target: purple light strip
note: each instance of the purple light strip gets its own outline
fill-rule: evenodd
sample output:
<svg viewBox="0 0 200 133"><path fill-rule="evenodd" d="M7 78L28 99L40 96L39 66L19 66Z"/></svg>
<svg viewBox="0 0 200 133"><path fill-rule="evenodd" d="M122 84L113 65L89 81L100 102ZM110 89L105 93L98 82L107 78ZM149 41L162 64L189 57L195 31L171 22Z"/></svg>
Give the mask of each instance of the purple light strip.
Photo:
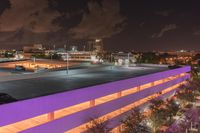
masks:
<svg viewBox="0 0 200 133"><path fill-rule="evenodd" d="M111 130L112 129L122 124L121 122L126 116L131 114L132 112L132 110L130 110L128 111L123 113L113 118L108 120L109 121L104 121L107 122L108 122L108 126ZM175 89L171 91L164 94L165 95L167 95L175 91L179 90L179 88L178 88L176 89ZM135 108L140 108L140 107L145 105L147 103L144 103L139 106ZM86 132L88 131L84 132L84 133L88 133Z"/></svg>
<svg viewBox="0 0 200 133"><path fill-rule="evenodd" d="M97 118L102 116L106 114L119 109L123 107L139 100L156 93L166 89L167 88L177 84L189 78L189 75L186 75L186 76L169 81L162 84L160 84L138 92L136 93L125 96L111 101L95 106L81 111L76 113L74 113L56 120L37 126L21 132L22 133L29 133L44 132L53 133L60 132L64 132L66 131L74 128L90 121L92 117L93 118Z"/></svg>
<svg viewBox="0 0 200 133"><path fill-rule="evenodd" d="M0 108L0 126L2 126L14 123L23 120L47 113L74 105L91 100L104 96L125 90L131 88L148 83L154 81L172 76L180 74L185 72L189 72L191 67L187 66L185 67L156 73L138 77L113 82L100 85L93 86L71 91L60 93L55 94L37 98L30 99L28 100L20 101L8 104L1 105Z"/></svg>

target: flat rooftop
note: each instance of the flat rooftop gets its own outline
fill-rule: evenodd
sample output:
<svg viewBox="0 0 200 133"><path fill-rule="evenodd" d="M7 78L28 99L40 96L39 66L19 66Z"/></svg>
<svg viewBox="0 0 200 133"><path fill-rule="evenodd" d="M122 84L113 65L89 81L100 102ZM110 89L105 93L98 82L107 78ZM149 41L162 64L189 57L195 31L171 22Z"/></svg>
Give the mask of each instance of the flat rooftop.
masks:
<svg viewBox="0 0 200 133"><path fill-rule="evenodd" d="M50 72L46 72L33 74L17 74L4 76L0 76L0 93L5 93L9 95L18 100L30 99L31 98L62 92L78 89L85 87L92 86L109 82L117 81L122 79L126 79L130 78L149 74L167 70L169 68L165 67L148 67L118 67L102 65L97 65L95 66L83 66L71 69L70 69L68 74L67 75L66 70Z"/></svg>

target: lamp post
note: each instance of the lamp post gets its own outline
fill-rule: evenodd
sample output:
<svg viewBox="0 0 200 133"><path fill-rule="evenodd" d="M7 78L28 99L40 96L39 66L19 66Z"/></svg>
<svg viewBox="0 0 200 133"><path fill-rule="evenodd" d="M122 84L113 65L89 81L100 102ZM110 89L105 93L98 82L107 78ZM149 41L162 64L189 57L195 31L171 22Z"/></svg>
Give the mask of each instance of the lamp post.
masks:
<svg viewBox="0 0 200 133"><path fill-rule="evenodd" d="M69 67L68 62L69 56L67 52L67 70L66 72L68 75L69 71Z"/></svg>
<svg viewBox="0 0 200 133"><path fill-rule="evenodd" d="M50 53L51 59L52 62L52 53Z"/></svg>
<svg viewBox="0 0 200 133"><path fill-rule="evenodd" d="M113 60L112 59L113 57L111 52L111 70L113 67L113 62L112 64Z"/></svg>
<svg viewBox="0 0 200 133"><path fill-rule="evenodd" d="M129 65L130 57L130 53L128 53L128 67Z"/></svg>
<svg viewBox="0 0 200 133"><path fill-rule="evenodd" d="M33 57L33 61L35 65L36 59L36 57Z"/></svg>

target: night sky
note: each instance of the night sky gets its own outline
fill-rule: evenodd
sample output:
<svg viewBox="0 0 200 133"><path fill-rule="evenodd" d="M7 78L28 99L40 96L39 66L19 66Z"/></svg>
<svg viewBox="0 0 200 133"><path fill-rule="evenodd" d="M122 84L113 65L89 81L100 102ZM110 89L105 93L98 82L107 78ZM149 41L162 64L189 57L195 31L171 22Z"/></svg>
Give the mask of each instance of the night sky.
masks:
<svg viewBox="0 0 200 133"><path fill-rule="evenodd" d="M200 50L200 1L196 0L137 0L0 0L0 48L19 48L24 45L31 45L34 43L50 44L55 44L60 47L67 43L67 41L72 39L76 40L102 38L104 39L104 45L107 50L140 50L144 51L159 50L178 50L182 49L195 50Z"/></svg>

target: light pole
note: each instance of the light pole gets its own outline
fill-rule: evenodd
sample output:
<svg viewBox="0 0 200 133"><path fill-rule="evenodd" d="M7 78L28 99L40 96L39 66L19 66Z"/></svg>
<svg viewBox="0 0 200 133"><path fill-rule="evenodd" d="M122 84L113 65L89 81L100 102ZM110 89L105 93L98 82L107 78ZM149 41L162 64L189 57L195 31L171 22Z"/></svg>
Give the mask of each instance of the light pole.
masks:
<svg viewBox="0 0 200 133"><path fill-rule="evenodd" d="M128 65L129 67L130 57L130 53L128 53Z"/></svg>
<svg viewBox="0 0 200 133"><path fill-rule="evenodd" d="M68 62L69 56L67 52L67 70L66 72L68 75L69 71L69 67Z"/></svg>
<svg viewBox="0 0 200 133"><path fill-rule="evenodd" d="M112 59L113 57L111 52L111 70L113 65L112 61L114 61Z"/></svg>
<svg viewBox="0 0 200 133"><path fill-rule="evenodd" d="M36 57L34 57L33 59L34 65L36 61Z"/></svg>
<svg viewBox="0 0 200 133"><path fill-rule="evenodd" d="M51 59L52 62L52 55L54 54L50 53Z"/></svg>

